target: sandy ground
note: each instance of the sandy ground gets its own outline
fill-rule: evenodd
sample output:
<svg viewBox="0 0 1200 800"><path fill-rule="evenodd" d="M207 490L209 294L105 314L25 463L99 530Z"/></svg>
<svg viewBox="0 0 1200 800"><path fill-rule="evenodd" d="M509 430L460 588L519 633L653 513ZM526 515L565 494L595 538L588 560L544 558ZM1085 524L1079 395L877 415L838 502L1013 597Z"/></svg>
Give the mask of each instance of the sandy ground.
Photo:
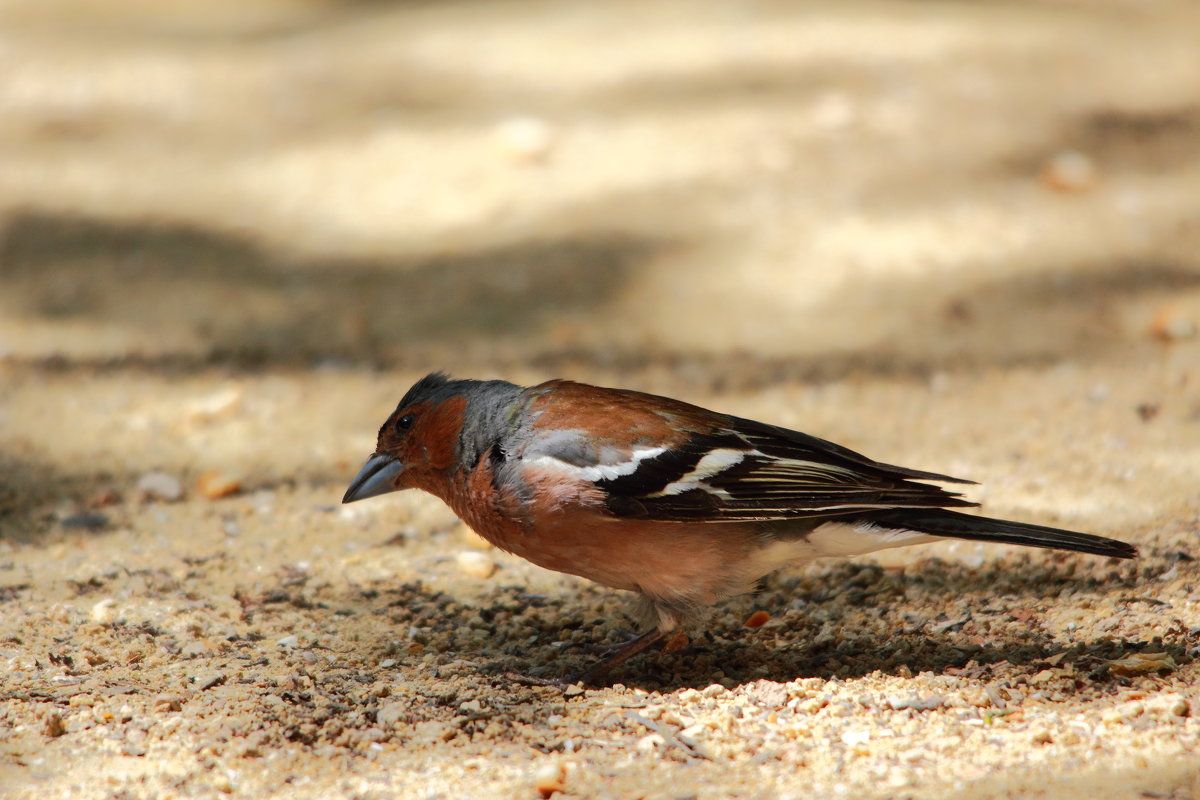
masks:
<svg viewBox="0 0 1200 800"><path fill-rule="evenodd" d="M1190 798L1200 796L1200 343L1200 53L1195 3L637 3L9 2L0 7L0 787L4 798L271 797L967 798L1008 797ZM482 548L439 502L413 494L337 506L384 417L414 378L434 368L530 383L559 375L654 391L823 435L887 461L974 478L985 512L1112 535L1141 545L1138 562L948 543L790 569L716 610L684 650L631 662L604 688L531 686L509 673L557 677L589 662L577 643L617 641L633 627L625 597Z"/></svg>

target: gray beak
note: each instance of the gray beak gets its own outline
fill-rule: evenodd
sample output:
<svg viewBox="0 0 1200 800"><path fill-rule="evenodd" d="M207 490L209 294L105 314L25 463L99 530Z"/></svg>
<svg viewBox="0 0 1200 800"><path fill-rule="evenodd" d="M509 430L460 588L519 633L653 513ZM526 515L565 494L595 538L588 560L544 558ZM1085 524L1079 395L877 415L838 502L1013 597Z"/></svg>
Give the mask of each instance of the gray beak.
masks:
<svg viewBox="0 0 1200 800"><path fill-rule="evenodd" d="M384 455L372 455L351 483L342 500L345 504L398 490L393 481L404 469L403 464L392 456Z"/></svg>

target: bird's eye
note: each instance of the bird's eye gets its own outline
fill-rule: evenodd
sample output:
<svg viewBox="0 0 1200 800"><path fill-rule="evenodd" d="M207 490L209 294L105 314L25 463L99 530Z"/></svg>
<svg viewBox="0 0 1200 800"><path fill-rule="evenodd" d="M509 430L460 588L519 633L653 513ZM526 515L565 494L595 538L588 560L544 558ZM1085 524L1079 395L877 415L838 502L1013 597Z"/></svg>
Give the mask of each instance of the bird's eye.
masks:
<svg viewBox="0 0 1200 800"><path fill-rule="evenodd" d="M395 424L396 431L404 431L410 428L413 422L414 418L413 414L405 414L396 419Z"/></svg>

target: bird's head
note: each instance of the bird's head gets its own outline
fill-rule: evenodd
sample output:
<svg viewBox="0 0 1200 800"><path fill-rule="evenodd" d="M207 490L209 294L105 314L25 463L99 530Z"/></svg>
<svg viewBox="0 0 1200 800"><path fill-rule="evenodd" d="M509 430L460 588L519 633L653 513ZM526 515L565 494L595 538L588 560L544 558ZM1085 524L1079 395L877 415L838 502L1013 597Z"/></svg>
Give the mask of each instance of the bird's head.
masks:
<svg viewBox="0 0 1200 800"><path fill-rule="evenodd" d="M500 381L452 380L442 372L425 376L409 390L379 430L376 448L346 491L342 502L347 503L403 489L420 488L438 493L448 476L461 469L469 468L494 441L504 417L498 411L515 400L522 388Z"/></svg>

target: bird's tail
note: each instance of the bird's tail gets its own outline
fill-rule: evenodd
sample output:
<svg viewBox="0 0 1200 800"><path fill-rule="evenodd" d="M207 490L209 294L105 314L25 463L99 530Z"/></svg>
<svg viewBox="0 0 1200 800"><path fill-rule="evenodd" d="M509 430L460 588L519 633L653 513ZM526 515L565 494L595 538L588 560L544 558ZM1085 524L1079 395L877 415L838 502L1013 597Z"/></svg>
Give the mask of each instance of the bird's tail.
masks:
<svg viewBox="0 0 1200 800"><path fill-rule="evenodd" d="M869 515L869 521L883 527L916 531L932 535L969 540L987 541L1052 549L1075 551L1119 558L1134 558L1138 548L1125 542L1095 535L1048 527L971 515L942 509L896 509Z"/></svg>

